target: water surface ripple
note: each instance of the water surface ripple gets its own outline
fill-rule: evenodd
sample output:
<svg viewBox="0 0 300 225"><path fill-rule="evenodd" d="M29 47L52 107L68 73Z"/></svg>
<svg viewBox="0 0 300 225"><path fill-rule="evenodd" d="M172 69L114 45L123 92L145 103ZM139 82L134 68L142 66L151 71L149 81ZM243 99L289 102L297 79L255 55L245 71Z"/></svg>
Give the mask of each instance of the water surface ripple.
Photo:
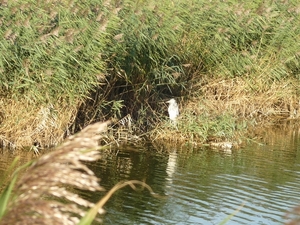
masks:
<svg viewBox="0 0 300 225"><path fill-rule="evenodd" d="M234 225L283 224L287 221L285 214L300 203L300 139L299 130L295 132L280 131L273 135L267 135L266 139L261 140L262 145L255 143L249 143L243 148L234 150L230 153L204 148L195 149L189 148L168 149L166 153L147 147L136 147L134 151L122 148L116 148L110 152L106 152L101 160L88 165L101 180L100 184L108 190L122 180L139 180L144 181L151 186L154 191L162 197L158 198L151 196L147 190L134 191L127 187L115 193L105 206L107 213L102 217L105 225L126 224L177 224L181 225L196 224L219 224L231 214L235 214L226 224ZM0 172L4 173L16 155L2 149L0 161ZM83 192L80 194L94 202L99 200L106 193L97 193ZM20 164L30 160L27 153L21 157Z"/></svg>
<svg viewBox="0 0 300 225"><path fill-rule="evenodd" d="M282 138L268 145L250 144L239 150L233 150L230 154L209 149L193 149L192 151L172 149L169 154L160 154L142 150L133 152L124 151L121 155L113 156L105 166L100 161L94 167L98 176L102 178L102 185L109 189L118 181L124 179L135 179L142 180L151 186L156 193L167 197L161 198L154 198L146 191L136 192L128 188L121 190L112 197L106 206L107 213L104 217L104 224L219 224L232 213L236 213L227 224L239 225L244 224L282 224L286 221L285 214L300 202L300 148L297 144L298 139L291 140L284 137L285 143Z"/></svg>

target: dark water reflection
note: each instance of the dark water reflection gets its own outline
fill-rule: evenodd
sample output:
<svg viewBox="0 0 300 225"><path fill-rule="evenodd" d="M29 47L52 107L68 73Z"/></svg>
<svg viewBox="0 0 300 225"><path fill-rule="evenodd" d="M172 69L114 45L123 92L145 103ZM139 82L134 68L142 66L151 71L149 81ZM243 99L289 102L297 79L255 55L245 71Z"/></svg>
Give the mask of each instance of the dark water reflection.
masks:
<svg viewBox="0 0 300 225"><path fill-rule="evenodd" d="M277 135L274 140L262 140L270 145L260 145L253 143L239 150L234 150L230 153L221 152L208 149L170 149L171 154L164 154L144 148L130 150L122 149L117 155L110 154L103 160L92 166L97 175L102 178L101 184L109 189L120 180L143 180L152 187L155 192L168 198L154 198L146 191L136 192L129 188L118 191L109 201L105 207L107 212L104 218L104 224L218 224L237 209L244 203L243 207L227 224L282 224L286 221L284 217L287 210L300 203L300 140L299 135L293 136L284 136ZM100 194L88 197L95 200L101 198Z"/></svg>

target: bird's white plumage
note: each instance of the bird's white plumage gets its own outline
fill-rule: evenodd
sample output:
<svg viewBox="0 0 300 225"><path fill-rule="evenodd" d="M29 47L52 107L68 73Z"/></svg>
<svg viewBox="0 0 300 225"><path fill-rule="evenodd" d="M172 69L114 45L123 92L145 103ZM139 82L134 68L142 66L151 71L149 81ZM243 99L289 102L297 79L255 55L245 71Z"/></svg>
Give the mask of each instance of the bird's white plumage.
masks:
<svg viewBox="0 0 300 225"><path fill-rule="evenodd" d="M173 121L175 121L179 114L179 109L178 104L177 104L175 99L171 98L173 99L171 99L168 101L166 102L169 103L168 111L170 120Z"/></svg>

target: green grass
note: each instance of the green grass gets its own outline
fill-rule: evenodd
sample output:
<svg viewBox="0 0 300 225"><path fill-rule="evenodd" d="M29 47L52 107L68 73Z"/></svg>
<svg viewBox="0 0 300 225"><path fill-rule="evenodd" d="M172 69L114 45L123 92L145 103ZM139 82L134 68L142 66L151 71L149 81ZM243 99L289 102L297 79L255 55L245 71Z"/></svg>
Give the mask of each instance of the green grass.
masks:
<svg viewBox="0 0 300 225"><path fill-rule="evenodd" d="M2 175L1 180L0 186L1 190L0 195L0 222L7 212L9 208L9 203L10 205L13 200L15 196L16 197L14 192L13 191L19 175L20 171L29 166L32 162L32 161L27 163L16 169L16 165L18 162L20 158L16 157L4 175ZM4 183L5 180L8 183ZM5 187L3 191L2 188Z"/></svg>
<svg viewBox="0 0 300 225"><path fill-rule="evenodd" d="M105 36L99 29L100 24L95 21L95 14L91 16L91 12L94 8L91 2L85 4L76 2L73 7L68 7L67 2L58 4L47 3L39 2L32 7L33 2L27 1L15 1L14 3L10 3L3 10L1 31L2 35L1 46L1 65L3 69L3 76L1 76L1 96L7 96L17 98L26 98L33 102L42 103L59 99L67 99L71 101L78 98L84 99L97 83L97 79L96 75L103 73L104 64L101 60L100 54L103 50Z"/></svg>

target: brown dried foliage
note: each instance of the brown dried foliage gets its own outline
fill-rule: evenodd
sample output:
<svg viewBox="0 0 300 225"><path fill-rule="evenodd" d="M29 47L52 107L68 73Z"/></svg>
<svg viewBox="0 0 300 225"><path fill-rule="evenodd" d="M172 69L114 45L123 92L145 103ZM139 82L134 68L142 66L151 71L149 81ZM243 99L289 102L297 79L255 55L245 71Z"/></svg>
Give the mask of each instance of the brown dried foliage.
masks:
<svg viewBox="0 0 300 225"><path fill-rule="evenodd" d="M254 118L258 121L263 119L264 121L283 118L288 118L292 119L300 118L300 100L297 94L297 87L294 85L298 83L298 80L276 81L270 82L261 77L254 79L245 79L238 77L231 79L220 79L208 80L206 85L200 88L203 95L204 102L203 100L204 107L209 111L220 112L228 111L237 117L242 118ZM190 106L193 108L196 106Z"/></svg>
<svg viewBox="0 0 300 225"><path fill-rule="evenodd" d="M47 225L64 224L77 224L79 220L85 213L84 207L90 208L95 204L83 199L77 194L71 192L71 187L74 188L92 191L101 191L105 190L99 184L99 180L89 168L82 163L82 161L94 161L100 158L99 154L96 150L98 147L98 142L101 135L107 128L108 122L97 123L84 128L81 132L66 139L66 141L54 151L41 157L28 169L26 173L18 182L15 188L16 198L10 206L9 210L0 223L2 225L20 224L21 225L43 224ZM101 208L98 212L103 214L104 210ZM60 201L55 200L60 198Z"/></svg>
<svg viewBox="0 0 300 225"><path fill-rule="evenodd" d="M2 98L4 99L0 99L0 146L5 147L14 147L31 146L34 142L38 142L43 146L53 146L62 142L70 124L73 122L76 115L77 109L76 102L72 105L65 103L50 104L38 105L35 103L31 103L25 100L23 101L18 101Z"/></svg>

